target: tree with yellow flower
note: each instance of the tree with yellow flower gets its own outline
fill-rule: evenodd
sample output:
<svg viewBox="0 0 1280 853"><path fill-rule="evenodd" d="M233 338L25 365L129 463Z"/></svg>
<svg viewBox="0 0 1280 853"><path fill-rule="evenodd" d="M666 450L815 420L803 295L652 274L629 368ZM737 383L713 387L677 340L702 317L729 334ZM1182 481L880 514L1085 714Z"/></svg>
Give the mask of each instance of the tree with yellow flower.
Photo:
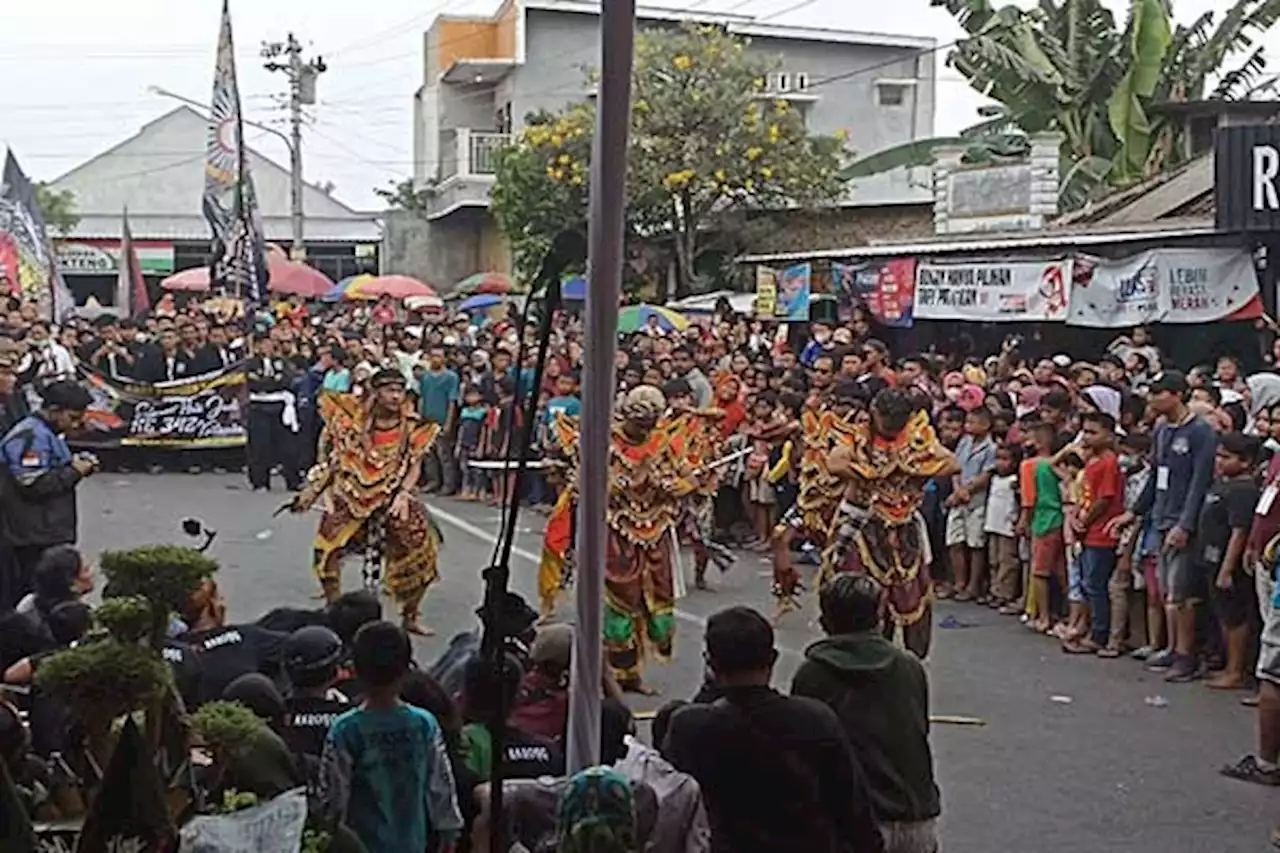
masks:
<svg viewBox="0 0 1280 853"><path fill-rule="evenodd" d="M752 49L747 41L717 27L688 24L678 30L664 29L639 33L635 47L628 185L628 241L634 246L640 240L671 249L685 289L695 283L697 258L709 247L734 249L744 211L757 220L768 213L832 203L844 190L836 175L843 162L843 144L838 138L809 134L800 108L768 94L765 81L778 64L777 58ZM593 104L583 102L558 113L533 117L515 143L499 157L492 209L515 252L518 272L534 271L557 233L569 227L585 227L588 193L587 181L594 119Z"/></svg>

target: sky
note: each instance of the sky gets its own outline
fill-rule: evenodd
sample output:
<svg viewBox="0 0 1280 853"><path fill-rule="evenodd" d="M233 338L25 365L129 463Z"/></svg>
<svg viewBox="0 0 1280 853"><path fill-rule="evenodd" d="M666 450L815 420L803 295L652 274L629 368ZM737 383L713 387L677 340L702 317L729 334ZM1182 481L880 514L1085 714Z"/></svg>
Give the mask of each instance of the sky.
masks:
<svg viewBox="0 0 1280 853"><path fill-rule="evenodd" d="M137 132L141 126L178 105L147 90L158 86L203 103L209 99L221 0L38 0L5 0L0 31L0 139L0 146L9 145L32 178L49 181ZM383 207L372 189L412 175L412 97L422 82L422 35L437 14L480 14L494 11L500 0L377 0L356 4L343 0L231 0L239 79L246 119L288 130L282 98L286 78L263 70L259 51L262 41L283 40L291 30L308 49L307 56L321 55L330 68L320 79L318 104L308 109L309 125L304 131L304 170L307 181L334 184L334 196L361 210ZM769 23L824 26L935 37L943 48L963 34L948 14L925 0L644 0L642 4L751 15ZM972 123L983 100L957 73L938 62L936 133L941 136ZM1177 21L1190 21L1206 10L1226 11L1231 0L1172 0ZM288 164L287 149L269 134L247 128L248 144L282 164ZM1280 72L1280 28L1264 41L1274 71ZM1128 0L1105 0L1120 15ZM582 58L566 59L577 67Z"/></svg>

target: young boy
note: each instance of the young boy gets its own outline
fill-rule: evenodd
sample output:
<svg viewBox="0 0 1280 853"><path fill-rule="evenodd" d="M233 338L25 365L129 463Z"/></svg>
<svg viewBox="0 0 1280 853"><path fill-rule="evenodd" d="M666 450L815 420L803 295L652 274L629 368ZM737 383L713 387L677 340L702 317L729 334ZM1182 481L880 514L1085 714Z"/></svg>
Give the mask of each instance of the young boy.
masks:
<svg viewBox="0 0 1280 853"><path fill-rule="evenodd" d="M1251 615L1257 608L1254 579L1245 571L1242 559L1260 492L1251 472L1258 453L1258 442L1255 438L1234 432L1221 437L1216 452L1216 475L1203 503L1198 523L1194 553L1211 588L1213 606L1226 638L1226 665L1221 673L1207 682L1207 686L1217 689L1233 690L1245 688Z"/></svg>
<svg viewBox="0 0 1280 853"><path fill-rule="evenodd" d="M362 705L338 717L329 733L322 761L325 779L329 787L326 800L371 853L427 850L429 835L438 836L440 853L454 853L462 824L453 776L440 725L432 713L404 704L398 696L412 660L409 636L397 625L384 621L367 624L356 634L354 651L356 672L368 689Z"/></svg>
<svg viewBox="0 0 1280 853"><path fill-rule="evenodd" d="M1073 527L1081 547L1079 561L1085 597L1090 616L1089 636L1065 641L1064 650L1071 653L1094 653L1103 658L1118 658L1119 651L1110 647L1110 610L1109 584L1116 562L1117 535L1110 529L1110 521L1123 514L1123 477L1114 445L1115 419L1105 412L1091 412L1083 414L1081 441L1087 456L1082 478L1081 500Z"/></svg>
<svg viewBox="0 0 1280 853"><path fill-rule="evenodd" d="M1027 597L1026 608L1029 627L1041 633L1048 633L1053 626L1050 605L1050 579L1056 577L1060 589L1065 589L1066 580L1063 502L1059 479L1053 468L1054 448L1057 433L1053 423L1039 422L1030 428L1035 454L1021 463L1019 476L1022 510L1018 525L1019 535L1029 535L1031 540L1031 565L1032 585Z"/></svg>
<svg viewBox="0 0 1280 853"><path fill-rule="evenodd" d="M990 606L1000 609L1002 613L1011 614L1018 612L1008 608L1018 597L1021 578L1017 538L1015 534L1020 505L1017 486L1017 473L1020 457L1018 446L1005 444L997 447L994 468L989 490L984 530L988 537L989 561L992 573Z"/></svg>
<svg viewBox="0 0 1280 853"><path fill-rule="evenodd" d="M956 456L962 471L954 477L954 491L946 503L948 507L946 541L955 574L956 601L977 600L984 604L983 588L986 578L985 541L985 523L988 488L995 463L996 447L990 435L991 413L984 407L968 412L965 421L965 433L956 448Z"/></svg>
<svg viewBox="0 0 1280 853"><path fill-rule="evenodd" d="M485 477L482 471L471 467L470 462L480 456L485 425L489 410L483 401L483 396L479 385L472 384L467 386L463 394L463 407L460 412L456 448L457 462L461 480L460 500L471 501L479 500L484 490Z"/></svg>

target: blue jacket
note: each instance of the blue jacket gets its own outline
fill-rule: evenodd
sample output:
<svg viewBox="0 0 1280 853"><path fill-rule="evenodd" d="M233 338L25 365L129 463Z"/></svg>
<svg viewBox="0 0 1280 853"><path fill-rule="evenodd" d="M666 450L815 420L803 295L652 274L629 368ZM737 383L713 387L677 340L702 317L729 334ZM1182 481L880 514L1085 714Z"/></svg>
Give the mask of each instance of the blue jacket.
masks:
<svg viewBox="0 0 1280 853"><path fill-rule="evenodd" d="M82 477L72 466L72 454L67 444L38 413L25 418L12 427L0 443L0 504L3 521L0 530L6 543L13 546L45 546L73 543L77 540L77 513L75 489Z"/></svg>

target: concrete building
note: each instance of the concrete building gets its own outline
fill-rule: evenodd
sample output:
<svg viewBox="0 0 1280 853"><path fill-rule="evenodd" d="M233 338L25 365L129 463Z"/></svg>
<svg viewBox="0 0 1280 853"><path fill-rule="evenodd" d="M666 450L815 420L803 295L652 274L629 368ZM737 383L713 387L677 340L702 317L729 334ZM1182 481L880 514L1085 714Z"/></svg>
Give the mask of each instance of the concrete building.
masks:
<svg viewBox="0 0 1280 853"><path fill-rule="evenodd" d="M402 262L433 281L446 285L476 271L509 269L509 255L487 212L494 167L494 152L521 128L525 115L541 110L553 110L595 95L584 71L599 62L599 3L586 0L506 0L491 17L438 16L424 37L424 83L415 96L414 176L420 187L435 183L436 193L424 222L418 222L414 239L395 240L408 251L414 243L420 256ZM798 27L739 14L718 14L641 6L637 11L640 27L672 27L684 21L712 22L751 39L750 50L781 57L781 66L768 82L770 98L785 98L804 112L808 126L817 134L846 133L849 151L864 154L933 134L936 45L934 39L812 27ZM850 206L921 205L933 200L929 169L894 171L858 182L850 189Z"/></svg>
<svg viewBox="0 0 1280 853"><path fill-rule="evenodd" d="M54 189L73 191L80 223L57 247L59 265L78 305L92 295L107 307L114 303L122 225L122 211L127 205L131 230L149 284L175 272L208 264L211 230L203 215L204 165L208 133L207 117L184 105L144 125L136 134L51 182ZM362 271L377 272L382 230L377 215L354 210L312 184L304 185L305 241L309 262L335 280ZM286 248L291 244L290 171L249 148L248 156L267 240Z"/></svg>

